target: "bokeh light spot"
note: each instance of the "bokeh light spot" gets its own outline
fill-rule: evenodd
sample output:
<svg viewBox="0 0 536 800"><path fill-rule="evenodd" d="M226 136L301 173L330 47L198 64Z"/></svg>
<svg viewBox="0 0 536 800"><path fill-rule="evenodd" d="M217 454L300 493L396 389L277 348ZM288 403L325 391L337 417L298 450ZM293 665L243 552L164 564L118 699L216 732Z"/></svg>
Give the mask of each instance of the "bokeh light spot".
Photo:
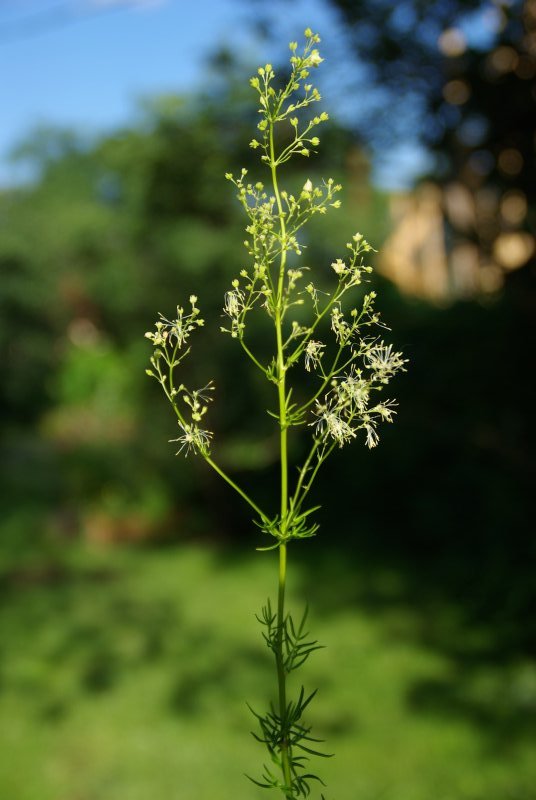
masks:
<svg viewBox="0 0 536 800"><path fill-rule="evenodd" d="M438 47L441 52L448 57L456 57L462 55L467 48L466 38L461 30L457 28L448 28L443 31L438 40Z"/></svg>
<svg viewBox="0 0 536 800"><path fill-rule="evenodd" d="M523 158L519 150L512 148L506 148L499 154L498 163L499 170L504 174L508 176L514 176L519 174L523 167Z"/></svg>
<svg viewBox="0 0 536 800"><path fill-rule="evenodd" d="M454 105L461 105L467 102L470 96L471 90L469 84L463 80L456 79L448 82L443 89L443 96L448 103Z"/></svg>
<svg viewBox="0 0 536 800"><path fill-rule="evenodd" d="M512 47L504 46L500 46L491 53L489 57L489 62L491 67L495 73L501 75L515 70L518 65L519 59L518 55Z"/></svg>
<svg viewBox="0 0 536 800"><path fill-rule="evenodd" d="M534 238L531 234L523 232L502 233L498 236L493 245L493 253L496 260L506 269L515 269L525 264L534 253L535 249L535 242Z"/></svg>
<svg viewBox="0 0 536 800"><path fill-rule="evenodd" d="M506 223L513 225L518 225L522 223L527 213L527 200L524 192L512 190L504 194L501 199L500 208L500 212L503 219Z"/></svg>

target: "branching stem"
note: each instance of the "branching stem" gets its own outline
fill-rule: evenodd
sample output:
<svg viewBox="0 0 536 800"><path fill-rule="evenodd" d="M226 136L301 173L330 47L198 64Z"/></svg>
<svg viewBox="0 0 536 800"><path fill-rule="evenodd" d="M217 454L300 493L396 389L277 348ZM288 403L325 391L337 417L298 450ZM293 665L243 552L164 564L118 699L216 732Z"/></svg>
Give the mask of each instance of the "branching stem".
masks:
<svg viewBox="0 0 536 800"><path fill-rule="evenodd" d="M281 535L285 533L288 508L288 464L287 441L288 430L287 419L286 374L282 328L283 296L286 259L286 233L285 218L277 178L277 164L274 148L274 125L270 122L270 162L272 181L279 217L281 243L281 253L277 286L275 317L277 352L277 380L279 407L280 441L280 505ZM285 604L287 549L285 542L281 542L279 548L279 574L278 591L276 661L280 719L285 719L287 706L286 693L286 678L283 653L283 635L285 615ZM285 787L287 787L287 797L292 798L292 780L290 766L290 746L288 741L284 740L280 743L282 768Z"/></svg>
<svg viewBox="0 0 536 800"><path fill-rule="evenodd" d="M317 691L307 693L303 686L293 698L286 678L321 647L306 631L307 610L297 619L286 608L288 542L313 537L318 528L313 516L320 506L304 504L321 467L337 446L342 447L363 432L368 447L377 446L379 422L393 420L395 401L374 402L373 398L398 370L404 370L405 358L377 336L368 334L371 325L383 325L374 307L375 291L364 296L360 308L344 309L343 296L362 282L362 277L373 269L363 261L372 248L359 232L353 235L346 260L339 258L331 265L338 279L334 292L322 292L311 280L305 287L300 283L308 267L288 269L287 254L303 255L296 233L316 214L341 205L334 197L341 188L330 178L318 186L308 177L297 196L279 188L278 167L294 156L309 157L321 140L309 133L329 116L324 111L303 124L295 114L321 99L319 91L309 82L309 73L323 61L315 46L321 39L307 27L305 47L299 53L297 42L291 42L291 75L284 89L276 89L273 66L260 67L249 83L259 94L261 120L257 123L261 141L253 139L250 147L261 148L261 160L271 174L271 192L260 182L250 183L245 167L236 179L231 172L225 175L238 189L238 198L248 218L246 248L253 263L241 270L225 297L224 313L231 322L220 330L238 340L248 358L277 390L278 409L266 412L279 424L279 513L265 513L211 456L212 431L205 429L203 421L214 390L213 380L200 389L189 389L182 381L176 385L175 371L190 351L189 338L203 323L195 294L189 297L189 310L178 304L175 318L169 319L160 314L154 330L144 334L155 346L147 374L159 382L178 419L178 453L197 453L248 504L258 517L255 522L272 544L256 548L262 551L278 550L277 609L269 599L257 618L263 627L263 637L275 661L277 699L263 715L252 711L259 726L253 736L267 748L271 764L264 766L260 781L252 777L253 784L280 792L286 800L305 800L311 795L311 781L323 782L307 766L311 756L325 757L303 716ZM258 357L245 340L246 320L254 308L268 315L275 328L271 354ZM313 440L293 486L289 488L288 437L290 428L313 427ZM274 129L279 122L294 127L294 139L276 154ZM287 376L300 360L316 383L293 387ZM307 325L288 318L295 306L304 306L310 313ZM316 339L328 318L335 341L334 345Z"/></svg>

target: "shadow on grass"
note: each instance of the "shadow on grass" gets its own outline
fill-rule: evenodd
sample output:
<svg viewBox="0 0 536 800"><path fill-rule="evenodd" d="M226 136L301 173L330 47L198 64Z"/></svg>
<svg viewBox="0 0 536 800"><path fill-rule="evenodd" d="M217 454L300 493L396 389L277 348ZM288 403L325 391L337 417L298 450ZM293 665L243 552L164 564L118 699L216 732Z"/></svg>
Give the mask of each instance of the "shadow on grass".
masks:
<svg viewBox="0 0 536 800"><path fill-rule="evenodd" d="M408 713L440 718L460 718L477 727L485 748L505 751L523 739L530 741L536 734L536 664L533 657L534 621L530 616L532 600L529 591L530 580L526 569L519 573L517 591L522 612L517 617L502 599L501 589L512 576L506 563L502 571L495 562L493 576L479 579L477 565L460 553L460 559L438 560L425 557L408 562L400 553L375 552L363 541L361 550L355 543L351 548L325 547L317 543L306 556L299 574L299 595L309 598L316 618L335 619L338 614L351 608L375 621L375 628L387 648L401 642L437 653L443 658L445 666L441 678L410 677L404 692ZM475 571L472 580L466 580L471 567Z"/></svg>
<svg viewBox="0 0 536 800"><path fill-rule="evenodd" d="M3 612L2 665L0 672L0 693L15 693L30 704L38 716L52 723L64 719L79 693L98 694L111 690L124 678L141 666L156 662L164 656L170 636L181 630L181 615L174 602L157 599L137 599L131 587L123 585L125 576L120 568L75 567L60 563L43 563L35 566L13 569L4 575L1 583Z"/></svg>
<svg viewBox="0 0 536 800"><path fill-rule="evenodd" d="M163 713L181 716L204 715L211 704L219 704L224 695L226 704L235 702L243 712L245 688L271 684L272 664L259 641L247 646L235 639L230 640L228 631L190 620L185 610L189 588L160 592L158 585L158 567L141 593L137 591L136 578L147 555L161 557L162 551L141 548L130 552L128 566L113 565L124 558L120 551L109 552L111 566L95 568L43 561L30 567L15 568L4 574L0 583L3 609L0 678L0 697L9 695L25 706L31 715L45 723L56 724L65 719L82 696L96 696L119 689L122 683L136 679L137 674L155 671L162 683L161 701ZM171 558L180 554L180 548L170 548L165 554Z"/></svg>

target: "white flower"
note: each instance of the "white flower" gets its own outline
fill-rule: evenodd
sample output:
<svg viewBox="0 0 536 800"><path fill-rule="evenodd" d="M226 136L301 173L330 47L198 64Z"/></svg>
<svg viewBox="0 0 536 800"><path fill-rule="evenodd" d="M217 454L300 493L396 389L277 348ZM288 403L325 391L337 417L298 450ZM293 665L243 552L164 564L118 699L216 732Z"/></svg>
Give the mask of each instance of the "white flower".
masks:
<svg viewBox="0 0 536 800"><path fill-rule="evenodd" d="M348 272L348 268L344 262L339 258L334 262L332 262L331 266L337 275L343 275Z"/></svg>
<svg viewBox="0 0 536 800"><path fill-rule="evenodd" d="M330 408L317 403L317 407L314 413L318 416L318 421L310 424L316 424L316 430L321 436L333 438L341 447L357 435L350 425L346 421L342 419L337 409Z"/></svg>
<svg viewBox="0 0 536 800"><path fill-rule="evenodd" d="M364 426L367 434L366 441L367 446L371 449L377 445L379 441L379 437L376 431L373 426L369 423L365 423Z"/></svg>
<svg viewBox="0 0 536 800"><path fill-rule="evenodd" d="M402 357L402 353L398 352L393 352L392 345L386 346L382 344L372 348L365 354L364 359L365 365L373 371L375 379L383 383L388 383L389 379L396 371L401 370L406 362Z"/></svg>
<svg viewBox="0 0 536 800"><path fill-rule="evenodd" d="M226 292L225 297L225 303L224 312L232 319L236 319L239 315L243 306L243 300L241 292L235 290Z"/></svg>
<svg viewBox="0 0 536 800"><path fill-rule="evenodd" d="M343 403L348 401L353 405L361 412L365 411L368 404L370 389L370 383L352 372L338 385L338 395Z"/></svg>
<svg viewBox="0 0 536 800"><path fill-rule="evenodd" d="M321 63L322 63L324 59L320 57L319 50L315 49L311 51L309 56L308 61L311 66L316 67Z"/></svg>
<svg viewBox="0 0 536 800"><path fill-rule="evenodd" d="M164 346L168 335L166 331L162 331L161 327L157 322L156 331L154 332L147 332L143 335L147 338L152 342L155 347Z"/></svg>
<svg viewBox="0 0 536 800"><path fill-rule="evenodd" d="M320 360L323 354L322 351L326 346L322 343L311 339L307 344L305 350L305 369L310 372L311 367L315 367L320 364Z"/></svg>
<svg viewBox="0 0 536 800"><path fill-rule="evenodd" d="M195 425L184 424L179 422L179 426L184 433L176 439L168 440L171 442L176 442L181 443L176 455L180 454L185 449L185 457L192 451L195 453L204 453L208 452L210 441L213 435L210 431L206 431L201 429Z"/></svg>
<svg viewBox="0 0 536 800"><path fill-rule="evenodd" d="M222 332L230 332L232 337L236 338L240 337L245 324L239 320L246 307L244 303L244 296L238 287L239 283L238 280L234 280L232 284L234 288L225 294L224 303L224 312L231 320L231 330L221 327Z"/></svg>
<svg viewBox="0 0 536 800"><path fill-rule="evenodd" d="M372 411L378 413L381 419L389 423L393 423L393 415L395 415L394 407L397 405L395 401L389 400L376 406Z"/></svg>
<svg viewBox="0 0 536 800"><path fill-rule="evenodd" d="M351 328L345 320L342 312L338 306L335 306L331 311L331 329L335 332L336 339L339 344L347 344L349 338L351 334Z"/></svg>

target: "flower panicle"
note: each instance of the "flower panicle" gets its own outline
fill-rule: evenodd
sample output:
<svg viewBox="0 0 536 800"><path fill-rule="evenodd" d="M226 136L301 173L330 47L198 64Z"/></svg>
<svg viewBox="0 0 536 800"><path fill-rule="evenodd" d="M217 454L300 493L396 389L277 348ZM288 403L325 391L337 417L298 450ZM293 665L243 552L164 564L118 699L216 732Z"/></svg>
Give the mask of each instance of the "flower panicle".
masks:
<svg viewBox="0 0 536 800"><path fill-rule="evenodd" d="M359 430L364 430L366 435L365 443L369 449L376 447L379 441L378 427L381 422L393 423L397 402L389 399L372 405L371 399L374 392L380 391L395 373L403 370L407 360L402 358L402 354L394 352L391 346L371 344L365 342L362 357L362 367L356 367L355 359L347 372L333 379L331 388L325 396L323 402L316 401L313 413L314 419L310 425L315 427L316 436L326 442L333 441L341 447L357 437Z"/></svg>
<svg viewBox="0 0 536 800"><path fill-rule="evenodd" d="M186 311L180 304L176 308L176 317L169 319L160 313L153 332L145 332L145 337L151 341L155 349L150 359L151 369L147 369L146 373L159 382L176 415L181 434L178 438L169 440L180 444L177 454L184 452L185 456L192 453L208 456L213 435L211 431L206 430L200 425L208 410L209 405L213 398L214 384L210 381L200 389L189 390L183 383L177 384L175 380L175 369L190 352L189 338L196 329L204 325L197 303L197 296L192 294L189 298L190 310Z"/></svg>
<svg viewBox="0 0 536 800"><path fill-rule="evenodd" d="M191 311L188 314L183 307L178 304L176 308L176 317L171 320L165 317L160 312L159 319L155 325L155 330L146 332L144 337L151 341L156 347L174 343L181 349L185 345L191 334L196 328L204 326L204 321L200 316L200 311L197 305L197 296L192 294L189 299L191 307Z"/></svg>
<svg viewBox="0 0 536 800"><path fill-rule="evenodd" d="M347 292L362 292L373 270L369 262L373 248L360 232L353 235L342 255L331 262L331 287L317 286L302 258L309 239L301 237L301 229L315 216L339 208L341 187L331 178L319 182L313 171L292 192L283 187L278 169L293 158L311 158L320 143L316 128L329 119L327 112L311 113L311 106L322 98L310 75L324 62L319 48L320 36L307 27L303 46L290 42L290 76L285 83L268 62L249 80L258 97L258 123L249 147L258 152L262 168L271 174L267 181L251 179L245 167L238 174L226 173L246 217L244 246L249 258L223 297L221 332L228 333L277 391L278 409L267 413L277 421L279 439L281 511L275 517L265 513L210 455L214 435L205 422L215 389L212 381L193 391L177 381L178 366L190 351L190 337L203 323L195 295L190 295L190 309L178 305L173 319L160 314L154 330L145 334L154 347L149 374L158 380L176 415L179 432L171 441L177 445L176 455L199 455L254 509L260 529L271 537L269 545L258 550L279 550L278 605L273 611L269 602L262 610L263 637L276 659L279 702L264 715L253 712L261 729L254 737L265 744L278 775L266 767L257 785L281 791L286 798L308 797L312 780L319 780L306 764L310 756L327 756L310 743L318 742L302 718L316 692L306 695L304 688L293 701L286 689L286 677L320 647L307 633L306 615L295 621L285 608L286 543L315 535L319 525L311 521L319 506L304 503L321 466L333 451L359 439L371 450L379 444L381 423L392 423L396 414L396 400L381 398L393 375L405 370L406 358L377 334L376 327L385 327L376 308L376 291L365 291L354 307L346 308ZM289 468L289 431L306 425L313 428L311 445L293 482ZM248 336L247 324L254 309L270 317L273 349L266 353L266 340ZM300 363L307 373L301 386L292 385L290 369Z"/></svg>

